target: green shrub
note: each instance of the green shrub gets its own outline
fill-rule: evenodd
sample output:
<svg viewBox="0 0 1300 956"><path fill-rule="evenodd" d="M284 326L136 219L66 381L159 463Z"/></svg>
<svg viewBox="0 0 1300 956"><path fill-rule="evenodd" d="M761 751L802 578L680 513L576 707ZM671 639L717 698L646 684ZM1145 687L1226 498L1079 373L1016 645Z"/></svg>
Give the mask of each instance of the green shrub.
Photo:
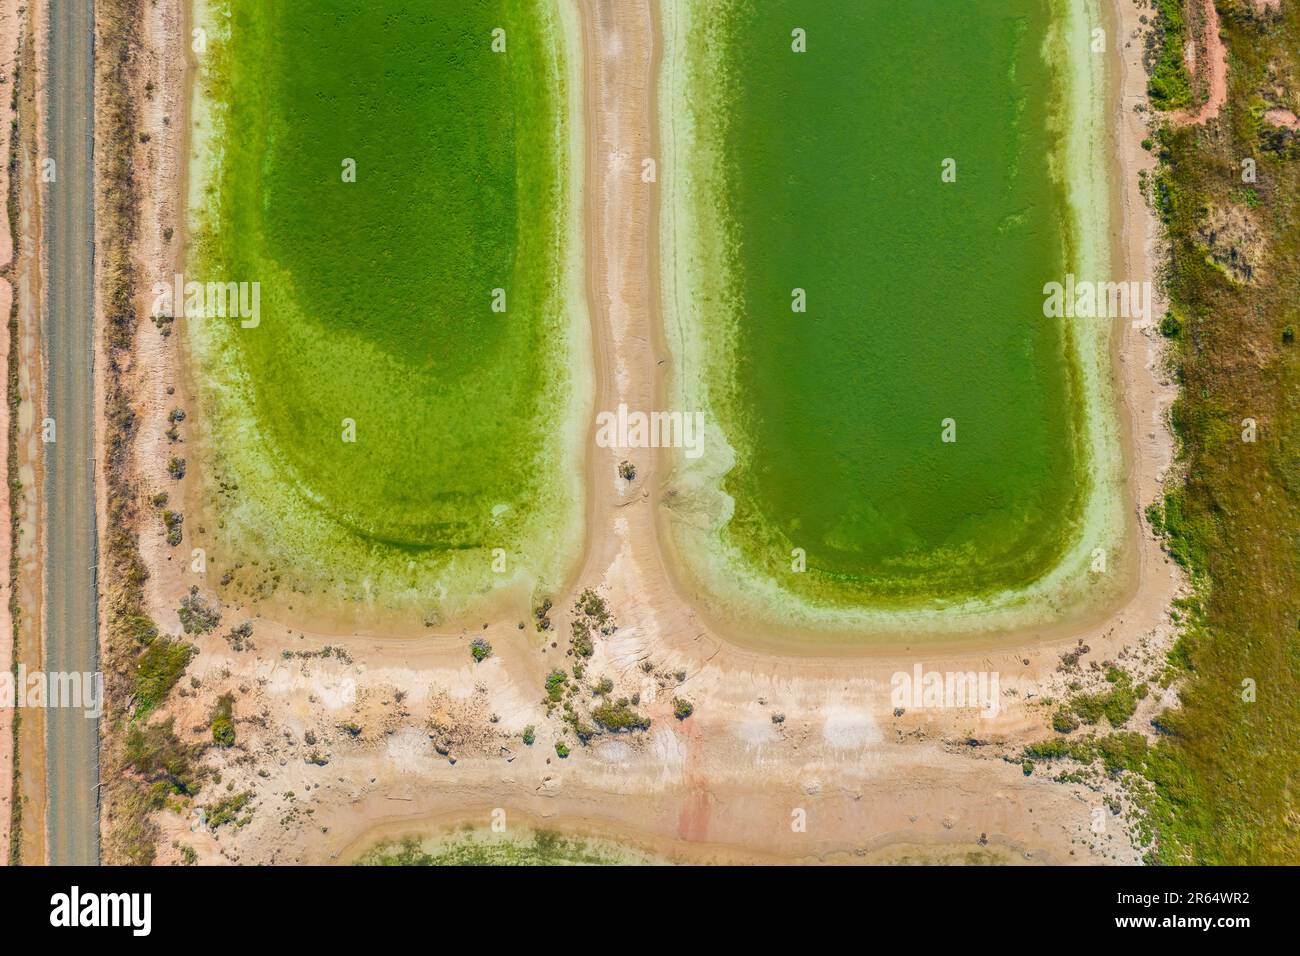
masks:
<svg viewBox="0 0 1300 956"><path fill-rule="evenodd" d="M1166 111L1188 106L1192 99L1192 90L1184 58L1187 35L1181 0L1155 0L1156 9L1154 41L1159 53L1151 69L1148 88L1151 105L1158 110Z"/></svg>
<svg viewBox="0 0 1300 956"><path fill-rule="evenodd" d="M183 539L183 517L180 513L170 510L164 510L162 517L166 533L166 539L169 545L173 547L178 546Z"/></svg>
<svg viewBox="0 0 1300 956"><path fill-rule="evenodd" d="M245 809L254 797L253 791L245 791L229 795L216 802L204 807L207 826L214 831L227 823L234 823L238 827L245 825L251 818L251 813L239 818L240 812Z"/></svg>
<svg viewBox="0 0 1300 956"><path fill-rule="evenodd" d="M607 701L592 711L592 718L605 729L616 732L648 729L651 723L650 719L641 715L631 708L627 699L621 699L616 702Z"/></svg>
<svg viewBox="0 0 1300 956"><path fill-rule="evenodd" d="M1053 729L1059 733L1064 734L1071 733L1079 727L1080 723L1077 717L1066 708L1060 708L1054 714L1052 720Z"/></svg>
<svg viewBox="0 0 1300 956"><path fill-rule="evenodd" d="M232 747L236 741L236 734L233 719L233 695L228 693L219 698L213 712L211 723L212 740L220 747Z"/></svg>
<svg viewBox="0 0 1300 956"><path fill-rule="evenodd" d="M1044 741L1026 746L1023 753L1025 759L1035 758L1033 759L1048 760L1061 759L1070 755L1070 747L1067 742L1058 738Z"/></svg>
<svg viewBox="0 0 1300 956"><path fill-rule="evenodd" d="M1145 737L1141 733L1131 732L1110 734L1096 741L1097 752L1108 772L1116 773L1122 769L1140 773L1145 763L1148 747Z"/></svg>
<svg viewBox="0 0 1300 956"><path fill-rule="evenodd" d="M1082 723L1090 726L1095 725L1103 715L1104 709L1104 696L1099 694L1076 696L1071 703L1074 712Z"/></svg>
<svg viewBox="0 0 1300 956"><path fill-rule="evenodd" d="M1118 729L1124 726L1133 715L1136 709L1137 703L1136 696L1130 682L1126 679L1103 699L1103 712L1106 718L1113 728Z"/></svg>
<svg viewBox="0 0 1300 956"><path fill-rule="evenodd" d="M165 637L156 639L145 649L137 660L134 688L137 719L143 719L166 699L169 692L183 674L195 651L193 646L184 642Z"/></svg>
<svg viewBox="0 0 1300 956"><path fill-rule="evenodd" d="M191 586L190 592L182 600L178 615L185 634L207 634L217 627L222 617L216 607L206 602L200 594L197 586Z"/></svg>
<svg viewBox="0 0 1300 956"><path fill-rule="evenodd" d="M162 724L152 725L133 724L128 731L124 751L124 758L128 767L151 784L150 806L161 807L165 794L192 795L196 787L192 765L194 750L182 742L175 734L173 720L169 719Z"/></svg>
<svg viewBox="0 0 1300 956"><path fill-rule="evenodd" d="M594 644L586 624L582 620L574 618L571 625L572 637L571 643L575 654L584 658L590 657L594 652Z"/></svg>
<svg viewBox="0 0 1300 956"><path fill-rule="evenodd" d="M563 670L555 669L548 676L545 683L545 687L548 698L553 702L557 702L562 699L568 679L567 675Z"/></svg>

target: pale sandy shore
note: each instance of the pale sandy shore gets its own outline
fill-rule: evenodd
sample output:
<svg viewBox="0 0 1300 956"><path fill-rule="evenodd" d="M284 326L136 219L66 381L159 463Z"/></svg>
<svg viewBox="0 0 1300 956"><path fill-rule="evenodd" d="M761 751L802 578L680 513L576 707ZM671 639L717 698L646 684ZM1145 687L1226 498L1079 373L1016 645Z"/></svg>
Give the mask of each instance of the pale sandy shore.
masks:
<svg viewBox="0 0 1300 956"><path fill-rule="evenodd" d="M286 606L225 609L217 632L193 638L200 652L166 710L186 738L200 743L217 696L233 693L239 745L202 758L223 777L200 792L197 806L250 789L252 817L242 828L208 829L196 810L158 814L164 863L191 847L201 862L329 862L349 859L374 841L466 822L487 825L498 808L518 822L600 835L685 860L871 862L915 855L918 847L990 847L1024 861L1135 863L1125 797L1103 781L1093 787L1024 774L1017 755L1024 744L1047 736L1048 700L1065 692L1060 656L1086 643L1081 681L1101 680L1086 665L1113 659L1143 679L1157 670L1173 634L1166 608L1181 579L1140 520L1141 508L1157 496L1172 456L1163 417L1174 390L1163 374L1155 329L1126 326L1114 338L1118 388L1122 392L1135 573L1126 601L1098 621L942 644L920 641L803 652L706 618L671 570L659 523L666 467L653 449L620 454L588 444L586 554L570 589L554 597L553 630L518 629L530 608L454 628L309 626ZM659 407L668 353L661 326L657 228L671 172L659 163L657 182L642 181L642 160L659 157L660 9L650 0L583 0L566 7L583 51L586 189L583 215L598 408ZM142 83L153 83L138 165L147 182L140 261L165 274L179 252L159 237L180 224L188 67L180 58L159 56L183 34L183 0L162 0L148 8ZM1152 162L1138 144L1147 135L1138 11L1131 0L1116 0L1108 7L1114 58L1107 165L1114 182L1111 241L1128 279L1149 279L1157 234L1137 188L1137 172ZM562 760L551 746L563 728L540 704L546 672L573 662L565 653L574 598L587 587L605 597L618 627L598 641L587 670L607 678L653 722L645 734L601 734ZM161 485L167 408L186 396L183 342L164 341L142 320L135 377L142 420L134 457L144 495ZM971 708L900 708L890 694L894 674L924 671L998 673L997 715ZM150 526L140 528L150 610L165 630L179 633L178 601L192 584L208 587ZM247 618L253 624L252 650L237 650L222 635ZM471 662L466 642L479 634L491 641L495 653L479 666ZM1131 723L1139 728L1173 697L1155 690ZM680 722L671 713L675 696L693 701L695 714ZM624 456L636 467L635 481L618 476ZM519 740L527 725L537 727L534 746Z"/></svg>

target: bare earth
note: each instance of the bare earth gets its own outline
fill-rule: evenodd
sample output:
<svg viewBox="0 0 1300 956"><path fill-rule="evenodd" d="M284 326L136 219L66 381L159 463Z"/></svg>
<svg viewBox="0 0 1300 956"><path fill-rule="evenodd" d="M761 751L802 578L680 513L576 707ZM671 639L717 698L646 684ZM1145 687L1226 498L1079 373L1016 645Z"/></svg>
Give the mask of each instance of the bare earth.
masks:
<svg viewBox="0 0 1300 956"><path fill-rule="evenodd" d="M190 846L202 862L326 862L349 859L376 840L466 822L486 823L502 807L513 825L538 824L610 837L682 859L844 862L904 858L931 847L993 846L1015 859L1059 863L1138 863L1125 818L1104 807L1118 793L1023 774L1017 755L1025 743L1048 737L1046 697L1060 697L1066 681L1100 682L1090 664L1118 660L1140 681L1158 670L1173 632L1166 611L1181 579L1144 527L1134 536L1139 576L1129 600L1104 622L1073 633L999 635L977 645L802 656L740 643L703 621L668 573L658 524L662 469L655 450L633 450L634 482L618 477L619 454L590 445L587 553L570 593L556 597L550 632L538 633L525 606L510 618L453 629L303 629L291 613L224 606L220 628L193 639L200 651L166 709L185 738L205 742L216 697L233 694L238 744L206 752L204 764L221 772L186 813L163 812L160 862L173 862ZM658 14L652 0L580 0L585 60L587 282L596 352L597 408L656 407L667 353L659 327L656 216L667 169L655 185L641 182L641 159L657 156ZM137 164L146 185L139 254L143 275L171 275L179 251L187 72L182 59L156 52L176 49L185 33L179 0L150 5L140 85L152 81ZM552 748L563 727L541 704L546 673L574 662L565 655L574 600L587 587L605 597L618 629L598 640L587 671L614 681L613 697L637 695L652 728L640 734L602 734L564 760ZM1138 144L1147 133L1138 13L1131 0L1113 0L1110 35L1118 38L1114 134L1115 242L1124 280L1150 279L1155 227L1137 189L1137 172L1152 162ZM1172 453L1163 420L1173 388L1160 371L1159 339L1151 327L1124 327L1116 337L1117 374L1123 377L1133 515L1157 496ZM181 437L201 425L185 385L183 328L165 340L148 320L140 322L135 379L142 427L134 457L141 489L186 494L165 476L167 411L178 404L190 412ZM894 711L889 678L918 664L931 671L998 671L1000 714L987 718L972 709ZM171 550L157 521L140 528L151 610L164 630L181 633L176 610L188 587L213 584L189 570L189 544ZM209 829L198 808L245 789L254 792L247 824ZM246 619L253 623L252 647L238 651L225 636ZM475 666L466 644L480 634L492 642L494 656ZM1072 676L1060 671L1060 657L1082 641L1089 649ZM1156 689L1131 724L1141 728L1166 701ZM673 697L691 699L696 713L682 722L672 716ZM533 747L519 738L530 723L538 729Z"/></svg>
<svg viewBox="0 0 1300 956"><path fill-rule="evenodd" d="M7 485L4 500L4 568L10 569L9 558L17 557L16 575L6 574L5 606L0 612L0 662L7 667L17 661L31 671L41 668L44 654L42 623L44 581L41 524L44 447L41 441L39 409L44 407L41 346L43 193L40 181L40 158L48 155L41 116L45 115L45 96L38 69L45 63L46 0L23 3L4 2L0 6L0 47L4 52L3 108L9 113L14 82L19 84L18 108L19 142L10 144L10 122L0 134L7 157L13 145L17 176L10 182L8 167L3 174L6 201L14 201L18 231L2 246L5 254L3 303L6 327L0 339L17 353L17 388L15 461L18 493ZM43 710L0 713L0 767L17 775L16 792L6 774L0 804L1 848L7 863L12 848L23 863L42 862L45 857L45 726ZM21 799L21 836L10 831L13 793ZM19 719L17 767L12 765L13 719ZM15 306L17 337L10 339L7 324L11 305ZM12 595L22 611L14 627L8 602ZM7 434L11 404L7 403L2 416ZM9 519L17 517L14 537L9 532ZM9 220L1 227L7 235Z"/></svg>
<svg viewBox="0 0 1300 956"><path fill-rule="evenodd" d="M1189 38L1185 55L1188 71L1194 79L1201 77L1202 63L1197 51L1203 46L1208 64L1208 75L1205 79L1208 90L1207 100L1196 111L1177 111L1170 116L1174 125L1200 125L1215 118L1227 100L1227 52L1219 33L1218 14L1213 0L1191 0L1199 5L1198 15L1188 20L1193 30L1199 32L1198 36Z"/></svg>

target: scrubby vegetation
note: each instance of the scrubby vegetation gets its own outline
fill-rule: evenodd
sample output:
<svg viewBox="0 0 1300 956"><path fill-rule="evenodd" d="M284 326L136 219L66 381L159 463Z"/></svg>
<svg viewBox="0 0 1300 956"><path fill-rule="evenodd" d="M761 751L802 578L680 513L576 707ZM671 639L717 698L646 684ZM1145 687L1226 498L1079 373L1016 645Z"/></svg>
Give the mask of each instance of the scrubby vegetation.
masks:
<svg viewBox="0 0 1300 956"><path fill-rule="evenodd" d="M603 728L614 732L640 730L645 730L649 728L651 721L634 710L627 698L621 698L616 701L607 701L592 710L592 718Z"/></svg>
<svg viewBox="0 0 1300 956"><path fill-rule="evenodd" d="M230 629L224 637L232 649L237 652L253 649L253 626L250 621L246 621Z"/></svg>
<svg viewBox="0 0 1300 956"><path fill-rule="evenodd" d="M1159 739L1142 761L1142 772L1155 786L1145 814L1153 842L1150 857L1158 863L1235 864L1287 863L1300 859L1295 744L1300 735L1300 472L1300 355L1293 332L1300 312L1300 145L1295 134L1264 122L1265 109L1278 105L1278 87L1294 102L1300 43L1300 4L1284 3L1281 17L1263 16L1250 3L1218 4L1230 58L1228 105L1207 127L1161 131L1155 200L1171 241L1168 289L1182 328L1170 344L1181 394L1172 416L1183 477L1148 515L1172 556L1189 570L1195 593L1177 609L1181 630L1166 679L1182 677L1179 708L1158 718ZM1235 279L1209 259L1203 232L1208 208L1226 206L1245 184L1255 189L1257 208L1244 213L1267 245L1258 268L1244 281ZM1254 442L1242 440L1245 418L1259 422ZM1110 755L1114 762L1133 764L1137 759L1128 752ZM1254 161L1257 182L1244 183L1248 160Z"/></svg>
<svg viewBox="0 0 1300 956"><path fill-rule="evenodd" d="M500 866L623 865L642 861L640 856L625 849L543 830L534 832L530 840L506 838L487 833L462 832L427 848L412 837L397 843L384 843L375 847L358 861L360 865L373 866Z"/></svg>
<svg viewBox="0 0 1300 956"><path fill-rule="evenodd" d="M562 699L568 683L568 676L563 670L555 669L548 676L545 683L545 687L548 701L557 702Z"/></svg>
<svg viewBox="0 0 1300 956"><path fill-rule="evenodd" d="M1124 732L1101 736L1089 736L1071 740L1055 738L1025 747L1020 759L1032 766L1037 762L1052 762L1068 758L1084 764L1093 764L1099 760L1107 774L1116 774L1123 770L1141 772L1145 769L1148 750L1146 739L1142 734L1134 732Z"/></svg>
<svg viewBox="0 0 1300 956"><path fill-rule="evenodd" d="M233 718L233 709L234 699L232 694L227 693L219 697L213 712L211 722L211 732L214 743L222 747L232 747L236 742L236 733Z"/></svg>
<svg viewBox="0 0 1300 956"><path fill-rule="evenodd" d="M587 589L582 592L576 604L575 610L582 614L589 622L604 634L612 633L614 625L612 616L604 599L591 589Z"/></svg>
<svg viewBox="0 0 1300 956"><path fill-rule="evenodd" d="M1147 53L1150 76L1148 91L1152 105L1158 110L1172 110L1189 106L1192 100L1192 87L1184 60L1184 51L1188 36L1188 32L1183 10L1183 0L1154 0L1154 27Z"/></svg>
<svg viewBox="0 0 1300 956"><path fill-rule="evenodd" d="M160 808L168 795L192 796L196 789L196 775L193 768L194 748L186 745L175 734L172 719L153 725L132 724L126 734L123 756L126 763L137 776L147 784L147 803L150 809Z"/></svg>
<svg viewBox="0 0 1300 956"><path fill-rule="evenodd" d="M480 663L488 658L492 652L492 646L487 640L481 637L476 637L471 641L470 646L471 654L476 663Z"/></svg>
<svg viewBox="0 0 1300 956"><path fill-rule="evenodd" d="M575 618L572 623L571 647L576 655L583 658L591 657L594 652L594 644L587 626L581 619Z"/></svg>
<svg viewBox="0 0 1300 956"><path fill-rule="evenodd" d="M154 861L158 830L147 817L171 796L188 797L195 791L194 751L179 740L170 722L147 726L138 716L142 706L157 706L172 685L180 650L169 644L146 655L159 633L145 607L143 586L148 574L138 551L136 523L142 516L137 483L131 469L131 451L139 426L128 376L136 324L135 298L139 283L131 250L139 228L134 144L138 133L137 106L130 87L130 73L140 42L141 0L101 0L96 6L96 109L97 273L102 283L105 364L103 401L105 410L104 467L107 515L100 566L101 606L104 617L103 666L106 688L104 769L105 826L102 845L104 863L148 865ZM169 540L179 544L179 522L167 532Z"/></svg>
<svg viewBox="0 0 1300 956"><path fill-rule="evenodd" d="M1058 733L1067 734L1072 732L1080 727L1080 721L1074 713L1066 708L1062 707L1055 712L1052 719L1052 726Z"/></svg>
<svg viewBox="0 0 1300 956"><path fill-rule="evenodd" d="M183 674L195 651L193 645L166 637L159 637L152 641L140 656L137 662L134 685L135 719L143 720L161 703Z"/></svg>
<svg viewBox="0 0 1300 956"><path fill-rule="evenodd" d="M162 518L166 534L166 539L169 545L173 547L179 546L183 539L183 516L178 512L165 508L162 512Z"/></svg>
<svg viewBox="0 0 1300 956"><path fill-rule="evenodd" d="M244 791L230 794L214 803L204 807L206 824L211 830L215 830L226 824L233 824L238 828L247 824L251 819L251 812L243 813L254 798L254 791Z"/></svg>
<svg viewBox="0 0 1300 956"><path fill-rule="evenodd" d="M186 634L207 634L219 625L221 617L220 612L215 605L204 599L197 586L192 586L187 596L183 598L178 614L183 629Z"/></svg>
<svg viewBox="0 0 1300 956"><path fill-rule="evenodd" d="M1091 726L1096 724L1104 717L1114 729L1122 728L1132 716L1137 707L1137 694L1127 673L1117 668L1110 668L1106 679L1114 686L1108 691L1079 695L1073 698L1068 709L1063 708L1053 719L1054 728L1066 734L1080 723ZM1074 726L1062 729L1073 721Z"/></svg>
<svg viewBox="0 0 1300 956"><path fill-rule="evenodd" d="M12 645L16 650L21 647L20 637L23 611L19 597L21 514L25 491L20 477L19 438L19 409L22 399L19 366L21 343L18 320L19 298L14 296L6 319L9 335L9 345L6 363L7 398L9 409L9 423L6 437L8 470L7 477L10 508L8 582ZM10 831L8 861L11 866L21 865L24 823L21 778L21 711L14 708L11 719L11 756L13 771L8 782L10 793ZM34 57L30 50L14 71L11 87L11 104L15 116L19 117L19 93L25 86ZM19 176L10 175L7 202L10 236L19 236ZM11 131L9 161L11 171L18 168L20 137L29 153L34 152L34 138L28 130L25 136L19 132L20 119L16 119ZM12 654L12 678L16 687L21 654Z"/></svg>

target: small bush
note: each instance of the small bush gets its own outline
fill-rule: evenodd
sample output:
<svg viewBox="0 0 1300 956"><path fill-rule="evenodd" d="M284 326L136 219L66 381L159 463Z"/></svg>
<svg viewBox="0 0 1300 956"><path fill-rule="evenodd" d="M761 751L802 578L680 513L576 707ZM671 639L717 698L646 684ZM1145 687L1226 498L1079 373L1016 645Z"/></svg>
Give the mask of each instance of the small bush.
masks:
<svg viewBox="0 0 1300 956"><path fill-rule="evenodd" d="M480 663L489 657L492 652L492 646L487 640L481 637L476 637L470 644L471 653L476 663Z"/></svg>
<svg viewBox="0 0 1300 956"><path fill-rule="evenodd" d="M679 720L684 720L688 718L693 714L694 708L693 703L683 698L674 698L673 702L674 712L674 716Z"/></svg>
<svg viewBox="0 0 1300 956"><path fill-rule="evenodd" d="M228 693L221 696L218 700L212 716L211 729L213 741L220 747L232 747L236 742L236 734L233 719L233 695Z"/></svg>
<svg viewBox="0 0 1300 956"><path fill-rule="evenodd" d="M154 786L149 804L156 808L162 805L162 797L169 793L181 795L193 795L195 784L192 762L194 755L193 749L181 742L174 732L172 719L161 724L147 725L133 724L128 731L124 753L127 765Z"/></svg>
<svg viewBox="0 0 1300 956"><path fill-rule="evenodd" d="M1082 723L1090 726L1095 725L1102 716L1104 711L1104 695L1093 694L1095 695L1080 695L1071 702L1075 714Z"/></svg>
<svg viewBox="0 0 1300 956"><path fill-rule="evenodd" d="M164 510L162 516L166 533L166 540L170 546L175 547L179 545L183 539L183 517L180 513L170 510Z"/></svg>
<svg viewBox="0 0 1300 956"><path fill-rule="evenodd" d="M626 698L615 702L606 702L592 711L592 718L605 729L616 732L648 729L651 723L650 719L641 715L631 708Z"/></svg>
<svg viewBox="0 0 1300 956"><path fill-rule="evenodd" d="M563 670L555 669L548 676L545 683L545 687L548 698L553 702L557 702L562 699L568 679L567 675Z"/></svg>
<svg viewBox="0 0 1300 956"><path fill-rule="evenodd" d="M1064 740L1054 739L1027 746L1024 750L1024 759L1054 760L1063 758L1070 755L1070 747Z"/></svg>
<svg viewBox="0 0 1300 956"><path fill-rule="evenodd" d="M197 586L192 586L189 593L182 601L178 614L185 634L207 634L217 627L221 618L220 613L214 605L208 603L200 594Z"/></svg>
<svg viewBox="0 0 1300 956"><path fill-rule="evenodd" d="M232 794L204 808L207 825L210 829L215 830L226 824L233 823L238 827L245 825L251 818L251 814L246 814L241 819L239 815L253 799L254 795L253 791L244 791L237 794Z"/></svg>
<svg viewBox="0 0 1300 956"><path fill-rule="evenodd" d="M1079 720L1075 715L1065 708L1060 708L1054 714L1052 720L1052 726L1055 731L1062 734L1069 734L1078 728L1080 724Z"/></svg>
<svg viewBox="0 0 1300 956"><path fill-rule="evenodd" d="M137 718L144 718L165 700L170 691L182 676L195 651L193 646L184 642L167 638L156 638L138 657L134 685Z"/></svg>
<svg viewBox="0 0 1300 956"><path fill-rule="evenodd" d="M575 618L572 622L571 627L572 637L571 642L574 653L583 658L590 657L594 652L594 645L589 630L583 621Z"/></svg>

